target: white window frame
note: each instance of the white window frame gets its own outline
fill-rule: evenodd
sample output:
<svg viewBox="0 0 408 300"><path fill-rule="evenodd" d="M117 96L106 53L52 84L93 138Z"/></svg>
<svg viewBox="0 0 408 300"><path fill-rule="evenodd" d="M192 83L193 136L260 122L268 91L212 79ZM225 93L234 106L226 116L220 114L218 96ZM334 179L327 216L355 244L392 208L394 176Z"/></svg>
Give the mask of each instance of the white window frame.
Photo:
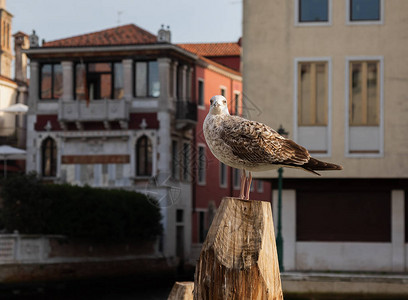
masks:
<svg viewBox="0 0 408 300"><path fill-rule="evenodd" d="M197 146L197 171L196 169L197 175L197 185L203 186L206 185L206 174L207 176L206 163L207 158L206 155L206 145L202 143L198 143ZM200 181L199 171L200 169L200 148L203 148L204 150L204 176L203 180Z"/></svg>
<svg viewBox="0 0 408 300"><path fill-rule="evenodd" d="M378 158L384 156L384 56L347 56L345 59L345 125L345 157L352 158L360 157L361 158ZM380 96L379 128L380 135L379 137L380 147L378 153L350 153L349 144L349 100L349 74L350 70L349 66L351 61L379 61L380 71Z"/></svg>
<svg viewBox="0 0 408 300"><path fill-rule="evenodd" d="M293 126L294 130L293 135L293 139L296 143L298 140L298 126L299 128L298 119L298 67L299 63L316 62L327 62L328 81L328 85L327 89L328 93L327 114L327 140L328 144L326 153L313 153L313 157L331 157L332 149L332 134L331 136L332 128L332 61L331 57L299 57L294 59L294 78L293 93L294 97Z"/></svg>
<svg viewBox="0 0 408 300"><path fill-rule="evenodd" d="M219 161L219 186L222 188L226 188L228 185L228 169L227 165L226 165ZM225 167L225 181L223 184L222 179L222 172Z"/></svg>
<svg viewBox="0 0 408 300"><path fill-rule="evenodd" d="M199 109L204 110L205 110L206 105L205 100L206 99L205 96L205 84L204 79L200 77L200 78L197 79L197 104ZM201 106L198 101L199 101L199 93L198 82L202 82L203 86L203 103Z"/></svg>
<svg viewBox="0 0 408 300"><path fill-rule="evenodd" d="M380 25L384 24L384 0L380 0L380 20L376 21L370 20L367 21L361 20L352 21L351 19L350 10L350 1L352 0L345 0L345 6L346 14L345 12L346 18L346 25Z"/></svg>
<svg viewBox="0 0 408 300"><path fill-rule="evenodd" d="M328 2L328 21L326 22L300 22L299 19L299 1L301 0L294 0L294 25L297 26L331 26L332 24L332 0L327 0Z"/></svg>

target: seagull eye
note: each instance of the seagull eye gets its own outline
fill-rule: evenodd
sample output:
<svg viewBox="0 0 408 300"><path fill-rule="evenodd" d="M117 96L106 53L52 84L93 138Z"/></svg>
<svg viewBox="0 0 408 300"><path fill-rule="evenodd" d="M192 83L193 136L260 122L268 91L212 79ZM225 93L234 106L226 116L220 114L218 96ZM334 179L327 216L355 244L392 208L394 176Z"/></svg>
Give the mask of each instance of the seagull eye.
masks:
<svg viewBox="0 0 408 300"><path fill-rule="evenodd" d="M211 106L213 104L213 100L211 98L210 102Z"/></svg>
<svg viewBox="0 0 408 300"><path fill-rule="evenodd" d="M226 105L227 103L227 101L225 100L223 100L223 104Z"/></svg>

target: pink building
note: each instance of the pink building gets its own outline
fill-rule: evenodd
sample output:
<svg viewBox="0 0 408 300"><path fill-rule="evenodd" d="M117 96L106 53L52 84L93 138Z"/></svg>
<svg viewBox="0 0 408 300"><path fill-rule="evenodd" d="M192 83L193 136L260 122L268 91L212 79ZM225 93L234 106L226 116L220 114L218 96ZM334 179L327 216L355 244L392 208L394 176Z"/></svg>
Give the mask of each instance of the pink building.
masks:
<svg viewBox="0 0 408 300"><path fill-rule="evenodd" d="M245 104L242 89L242 77L239 71L240 61L240 47L238 43L211 43L209 44L182 44L181 47L200 56L204 64L196 64L194 75L194 95L198 106L197 115L197 123L195 135L197 170L193 189L192 244L192 254L198 254L209 227L222 198L228 196L239 197L240 181L240 170L228 167L217 160L208 148L206 144L202 130L203 123L209 109L209 100L213 95L223 94L229 102L229 110L231 114L241 115ZM251 199L271 201L271 186L269 182L254 180L252 187Z"/></svg>

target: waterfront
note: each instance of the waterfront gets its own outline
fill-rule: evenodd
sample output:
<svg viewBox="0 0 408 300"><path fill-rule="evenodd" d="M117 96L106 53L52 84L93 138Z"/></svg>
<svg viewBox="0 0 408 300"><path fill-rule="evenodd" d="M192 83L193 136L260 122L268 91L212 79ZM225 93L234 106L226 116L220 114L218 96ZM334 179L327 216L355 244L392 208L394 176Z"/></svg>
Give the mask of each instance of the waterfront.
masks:
<svg viewBox="0 0 408 300"><path fill-rule="evenodd" d="M33 299L56 300L75 300L79 299L96 300L133 300L137 299L146 300L163 300L168 298L173 283L160 281L149 282L146 284L132 283L132 280L126 279L122 282L118 279L110 281L101 281L95 282L83 281L72 283L59 283L43 285L44 284L35 284L27 286L1 286L0 293L0 299L11 300L24 300Z"/></svg>

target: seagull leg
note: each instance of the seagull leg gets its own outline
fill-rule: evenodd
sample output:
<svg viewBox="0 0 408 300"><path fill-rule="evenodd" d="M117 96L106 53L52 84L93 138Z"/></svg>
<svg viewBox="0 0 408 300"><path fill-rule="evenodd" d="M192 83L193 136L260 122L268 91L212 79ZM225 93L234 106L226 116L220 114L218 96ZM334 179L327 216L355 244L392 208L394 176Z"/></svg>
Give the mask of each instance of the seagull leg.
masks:
<svg viewBox="0 0 408 300"><path fill-rule="evenodd" d="M249 175L247 179L246 178L247 184L246 198L244 199L249 200L250 188L251 188L252 178L252 174L253 173L249 172Z"/></svg>
<svg viewBox="0 0 408 300"><path fill-rule="evenodd" d="M246 178L246 174L244 169L242 169L241 177L240 194L240 199L244 199L245 189Z"/></svg>

